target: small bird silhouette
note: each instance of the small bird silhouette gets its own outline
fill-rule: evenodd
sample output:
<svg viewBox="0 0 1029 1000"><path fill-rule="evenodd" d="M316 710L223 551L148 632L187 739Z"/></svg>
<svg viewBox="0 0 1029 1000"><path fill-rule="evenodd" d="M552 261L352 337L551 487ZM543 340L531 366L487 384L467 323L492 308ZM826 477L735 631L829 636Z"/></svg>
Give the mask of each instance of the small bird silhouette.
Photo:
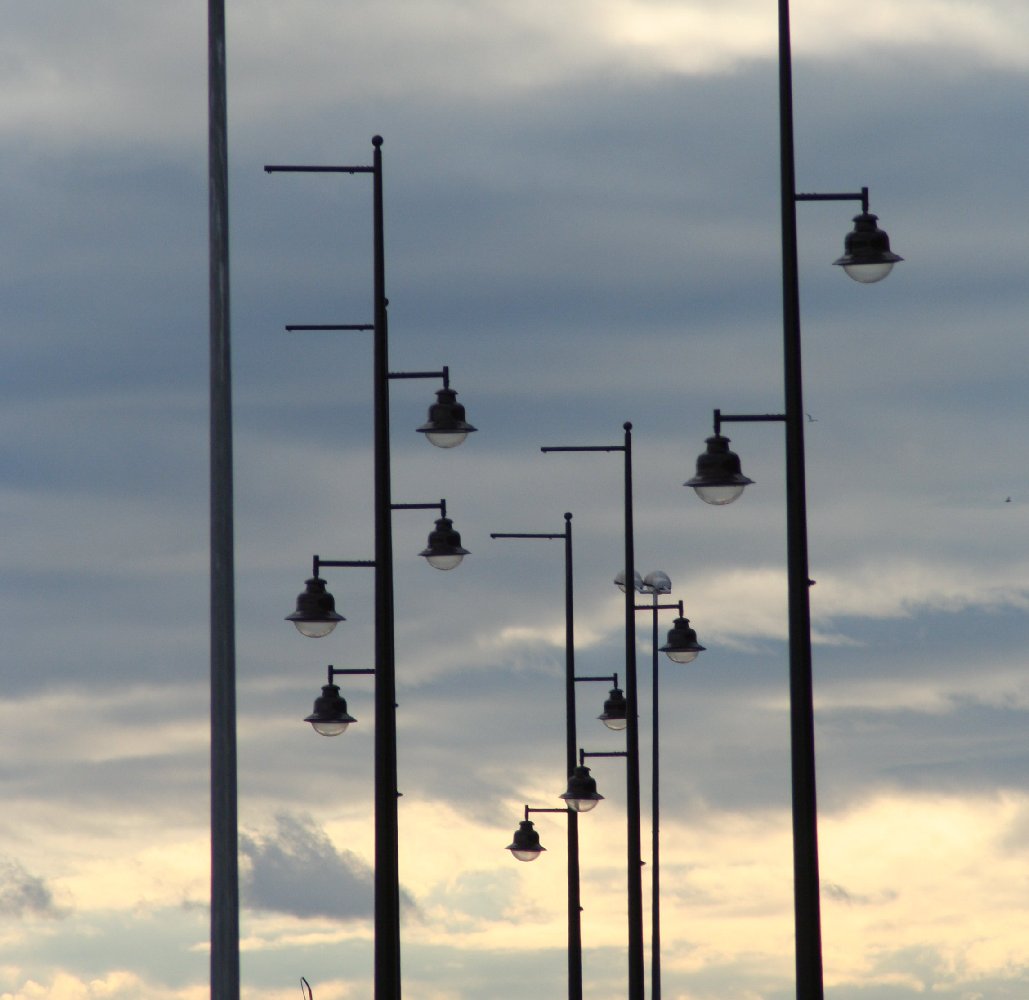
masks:
<svg viewBox="0 0 1029 1000"><path fill-rule="evenodd" d="M808 422L817 422L817 418L814 418L811 414L806 412L806 417L807 415Z"/></svg>

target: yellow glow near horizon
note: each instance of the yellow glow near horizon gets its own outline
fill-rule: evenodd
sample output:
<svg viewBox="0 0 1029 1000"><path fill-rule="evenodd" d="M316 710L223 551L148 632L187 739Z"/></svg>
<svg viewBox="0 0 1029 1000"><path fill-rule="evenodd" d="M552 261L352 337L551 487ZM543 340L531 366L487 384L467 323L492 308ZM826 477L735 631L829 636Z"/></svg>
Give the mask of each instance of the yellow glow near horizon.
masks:
<svg viewBox="0 0 1029 1000"><path fill-rule="evenodd" d="M795 55L852 57L872 46L952 48L956 52L963 51L996 65L1025 69L1029 64L1029 15L1022 5L1012 5L1005 9L968 2L908 0L902 6L888 0L868 0L862 5L860 17L849 20L846 32L840 30L839 5L833 0L804 0L791 8L791 33ZM749 59L774 57L777 41L776 5L768 0L696 0L672 5L662 0L613 0L602 6L599 19L603 35L613 47L629 47L645 51L658 67L686 73L724 72Z"/></svg>

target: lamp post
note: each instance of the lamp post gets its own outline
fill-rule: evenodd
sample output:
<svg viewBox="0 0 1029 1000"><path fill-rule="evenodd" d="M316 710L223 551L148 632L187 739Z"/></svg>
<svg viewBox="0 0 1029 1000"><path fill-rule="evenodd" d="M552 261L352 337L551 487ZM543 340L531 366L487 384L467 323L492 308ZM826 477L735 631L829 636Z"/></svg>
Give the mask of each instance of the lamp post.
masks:
<svg viewBox="0 0 1029 1000"><path fill-rule="evenodd" d="M651 1000L660 1000L661 992L660 846L660 771L659 652L663 652L674 662L685 664L693 661L705 649L697 641L696 632L689 627L689 622L684 616L683 601L672 604L660 604L659 597L671 591L671 580L664 571L654 571L641 578L637 573L634 581L635 589L641 593L652 595L652 605L635 605L635 611L652 611L652 714L651 865L652 899L651 930ZM666 644L659 647L658 623L660 610L675 609L679 615L673 628L669 631ZM620 571L613 581L625 593L625 576Z"/></svg>
<svg viewBox="0 0 1029 1000"><path fill-rule="evenodd" d="M628 1000L644 1000L644 960L639 762L638 700L635 640L635 601L633 589L627 587L625 606L625 690L627 723L626 728L627 812L628 979ZM596 446L544 446L541 452L622 452L623 466L625 580L635 579L632 486L632 424L626 421L623 425L624 436L622 445Z"/></svg>
<svg viewBox="0 0 1029 1000"><path fill-rule="evenodd" d="M527 539L560 540L564 541L565 649L566 760L568 774L575 768L577 740L576 736L574 630L572 513L564 513L565 527L562 533L490 533L492 539ZM581 913L578 818L576 810L567 810L568 893L568 1000L582 1000L582 968ZM526 807L525 823L531 824L528 818L529 806ZM512 851L515 857L525 861L517 853Z"/></svg>
<svg viewBox="0 0 1029 1000"><path fill-rule="evenodd" d="M778 47L784 375L785 413L762 415L715 415L715 437L708 440L708 451L698 459L697 475L688 482L705 502L722 505L733 501L751 481L741 473L738 459L728 448L728 439L719 434L721 421L775 420L785 422L788 605L790 662L790 707L796 969L797 1000L823 1000L823 982L818 859L811 646L807 528L799 286L796 204L801 201L861 201L862 211L854 220L855 228L845 239L845 254L834 262L855 280L866 284L884 279L901 258L890 250L888 236L876 226L877 217L868 212L868 189L838 194L799 194L796 189L789 0L778 0Z"/></svg>
<svg viewBox="0 0 1029 1000"><path fill-rule="evenodd" d="M339 173L372 175L373 191L373 322L369 324L294 326L290 330L369 330L373 335L374 436L373 441L374 482L375 590L375 943L374 979L376 1000L401 1000L400 906L398 842L394 593L393 574L390 457L389 384L392 379L443 377L444 385L430 411L427 423L418 428L434 445L448 447L459 443L475 429L464 420L464 410L449 385L449 371L398 373L389 372L387 299L385 285L382 137L373 138L373 163L369 166L265 166L265 172Z"/></svg>

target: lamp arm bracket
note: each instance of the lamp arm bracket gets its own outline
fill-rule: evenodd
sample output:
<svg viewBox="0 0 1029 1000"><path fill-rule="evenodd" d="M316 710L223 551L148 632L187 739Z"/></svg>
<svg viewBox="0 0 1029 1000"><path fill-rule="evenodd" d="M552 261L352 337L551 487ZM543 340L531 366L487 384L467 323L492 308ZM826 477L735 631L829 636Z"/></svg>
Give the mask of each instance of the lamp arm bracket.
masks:
<svg viewBox="0 0 1029 1000"><path fill-rule="evenodd" d="M357 174L374 173L374 166L327 166L305 165L265 165L263 169L267 173L287 172L312 173L347 173L353 175Z"/></svg>
<svg viewBox="0 0 1029 1000"><path fill-rule="evenodd" d="M285 331L290 332L321 331L370 331L374 329L374 324L292 324L286 326Z"/></svg>
<svg viewBox="0 0 1029 1000"><path fill-rule="evenodd" d="M387 374L387 379L426 379L439 378L443 379L445 389L449 387L449 369L445 366L442 370L436 371L393 372Z"/></svg>
<svg viewBox="0 0 1029 1000"><path fill-rule="evenodd" d="M580 759L583 760L586 758L599 757L627 757L628 755L627 751L588 752L580 749Z"/></svg>
<svg viewBox="0 0 1029 1000"><path fill-rule="evenodd" d="M442 499L435 503L390 503L390 510L440 510L441 516L446 517L446 500Z"/></svg>
<svg viewBox="0 0 1029 1000"><path fill-rule="evenodd" d="M352 568L356 567L367 568L371 568L376 565L374 560L329 560L321 559L316 553L313 557L313 576L317 578L321 567L340 568Z"/></svg>
<svg viewBox="0 0 1029 1000"><path fill-rule="evenodd" d="M495 539L563 539L567 537L567 533L503 533L497 532L490 534L490 538Z"/></svg>
<svg viewBox="0 0 1029 1000"><path fill-rule="evenodd" d="M539 449L544 453L553 452L623 452L626 450L624 445L613 445L609 446L543 446Z"/></svg>
<svg viewBox="0 0 1029 1000"><path fill-rule="evenodd" d="M714 430L716 435L720 435L722 423L735 422L783 422L787 419L786 414L727 414L716 408L713 415Z"/></svg>
<svg viewBox="0 0 1029 1000"><path fill-rule="evenodd" d="M860 201L862 205L862 212L868 213L868 187L862 187L860 192L822 193L795 193L794 200L798 202L807 201Z"/></svg>
<svg viewBox="0 0 1029 1000"><path fill-rule="evenodd" d="M346 675L374 675L376 672L374 668L337 668L330 664L328 667L328 679L330 684L335 676Z"/></svg>
<svg viewBox="0 0 1029 1000"><path fill-rule="evenodd" d="M573 679L576 682L603 682L610 683L612 686L617 687L617 673L612 675L590 676L574 676Z"/></svg>

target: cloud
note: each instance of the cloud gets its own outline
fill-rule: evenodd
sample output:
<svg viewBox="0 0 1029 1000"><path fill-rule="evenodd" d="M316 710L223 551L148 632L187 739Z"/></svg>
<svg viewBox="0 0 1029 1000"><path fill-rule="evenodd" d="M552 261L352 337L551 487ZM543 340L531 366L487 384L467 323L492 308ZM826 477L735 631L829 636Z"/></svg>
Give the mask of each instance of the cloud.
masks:
<svg viewBox="0 0 1029 1000"><path fill-rule="evenodd" d="M363 920L373 915L372 869L350 850L337 850L325 832L310 817L280 812L275 818L275 831L268 835L240 833L240 851L244 864L241 880L241 892L245 904L259 910L279 912L305 918L318 917L346 920Z"/></svg>
<svg viewBox="0 0 1029 1000"><path fill-rule="evenodd" d="M33 875L25 869L23 865L11 858L0 858L0 917L17 917L40 916L52 918L61 918L66 916L69 910L57 902L53 891L43 878Z"/></svg>

